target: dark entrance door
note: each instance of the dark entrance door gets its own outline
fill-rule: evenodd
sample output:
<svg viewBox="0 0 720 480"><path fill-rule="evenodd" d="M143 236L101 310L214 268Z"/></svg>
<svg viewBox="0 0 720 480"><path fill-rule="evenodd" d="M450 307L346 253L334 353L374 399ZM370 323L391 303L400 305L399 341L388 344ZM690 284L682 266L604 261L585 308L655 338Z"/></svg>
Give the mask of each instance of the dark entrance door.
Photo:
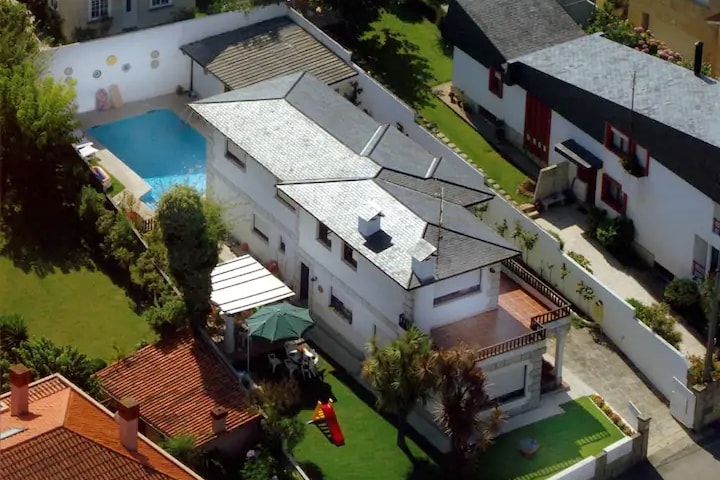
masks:
<svg viewBox="0 0 720 480"><path fill-rule="evenodd" d="M540 160L541 164L544 166L548 164L551 121L551 109L531 94L527 94L526 99L524 140L523 143L525 149Z"/></svg>
<svg viewBox="0 0 720 480"><path fill-rule="evenodd" d="M586 197L584 200L586 204L591 205L595 204L596 191L597 179L597 170L593 168L586 168L578 167L577 178L587 184L587 188Z"/></svg>
<svg viewBox="0 0 720 480"><path fill-rule="evenodd" d="M715 247L711 247L711 252L710 265L709 272L713 273L717 271L719 262L720 260L720 252Z"/></svg>
<svg viewBox="0 0 720 480"><path fill-rule="evenodd" d="M300 285L299 300L302 302L307 302L309 294L309 267L302 263L301 264L301 272Z"/></svg>

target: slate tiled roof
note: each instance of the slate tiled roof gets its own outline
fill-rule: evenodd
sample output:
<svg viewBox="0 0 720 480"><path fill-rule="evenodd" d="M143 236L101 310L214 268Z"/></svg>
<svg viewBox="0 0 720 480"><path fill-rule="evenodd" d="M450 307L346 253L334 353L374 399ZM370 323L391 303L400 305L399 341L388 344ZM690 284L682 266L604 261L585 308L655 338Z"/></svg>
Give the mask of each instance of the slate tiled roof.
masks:
<svg viewBox="0 0 720 480"><path fill-rule="evenodd" d="M520 57L516 61L573 86L628 109L632 106L635 113L649 118L714 146L720 147L720 88L716 82L695 76L693 71L606 39L601 34L594 34ZM632 91L633 74L635 78L634 101Z"/></svg>
<svg viewBox="0 0 720 480"><path fill-rule="evenodd" d="M583 31L557 2L557 0L455 0L451 4L450 9L458 7L465 11L472 20L505 58L510 59L568 41L583 36Z"/></svg>
<svg viewBox="0 0 720 480"><path fill-rule="evenodd" d="M231 431L257 418L247 407L246 396L235 378L201 340L195 340L189 332L177 337L144 347L132 355L103 369L98 375L105 391L116 400L126 397L134 398L141 406L141 417L148 423L166 435L190 434L194 436L198 447L217 437L212 430L211 410L219 405L228 409L226 420L227 430Z"/></svg>
<svg viewBox="0 0 720 480"><path fill-rule="evenodd" d="M27 429L22 432L11 436L0 442L0 477L4 480L74 480L78 479L113 480L201 480L164 452L143 438L139 438L137 452L129 452L119 441L118 426L111 413L82 393L72 384L58 375L53 375L31 385L29 391L29 415L22 417L11 417L9 412L0 413L0 429L20 426ZM0 398L8 407L12 403L7 393Z"/></svg>
<svg viewBox="0 0 720 480"><path fill-rule="evenodd" d="M358 74L355 70L288 17L280 17L205 39L181 47L182 51L232 89L240 88L275 77L300 71L309 71L326 84L333 84Z"/></svg>
<svg viewBox="0 0 720 480"><path fill-rule="evenodd" d="M429 195L438 197L442 194L445 201L466 207L472 206L492 199L494 195L485 191L472 189L459 185L445 181L441 181L434 178L422 178L410 175L406 173L387 169L384 169L378 174L377 179L388 183L397 185Z"/></svg>

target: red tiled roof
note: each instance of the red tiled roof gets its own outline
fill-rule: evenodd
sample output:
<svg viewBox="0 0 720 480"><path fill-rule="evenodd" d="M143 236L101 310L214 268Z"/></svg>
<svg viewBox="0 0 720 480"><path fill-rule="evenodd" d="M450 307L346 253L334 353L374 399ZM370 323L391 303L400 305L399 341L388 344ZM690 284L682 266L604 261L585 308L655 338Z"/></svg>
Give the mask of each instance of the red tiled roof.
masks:
<svg viewBox="0 0 720 480"><path fill-rule="evenodd" d="M171 457L142 437L138 441L137 452L131 452L120 443L118 426L111 414L100 405L85 395L70 382L59 376L52 376L31 385L29 389L29 414L18 417L11 416L9 412L4 412L0 419L3 428L21 427L26 430L6 438L0 446L0 477L4 480L69 480L82 479L105 480L200 480L198 476L191 473ZM10 394L0 396L4 404L11 405Z"/></svg>
<svg viewBox="0 0 720 480"><path fill-rule="evenodd" d="M240 386L238 380L221 362L202 340L196 340L189 332L175 338L142 348L135 354L105 368L98 374L104 390L116 400L129 397L139 402L141 418L167 436L186 434L194 436L197 446L202 445L217 437L212 430L211 410L219 405L227 408L227 430L232 431L259 416L247 408L246 395Z"/></svg>
<svg viewBox="0 0 720 480"><path fill-rule="evenodd" d="M717 23L715 22L720 22L720 13L718 13L706 18L706 22Z"/></svg>

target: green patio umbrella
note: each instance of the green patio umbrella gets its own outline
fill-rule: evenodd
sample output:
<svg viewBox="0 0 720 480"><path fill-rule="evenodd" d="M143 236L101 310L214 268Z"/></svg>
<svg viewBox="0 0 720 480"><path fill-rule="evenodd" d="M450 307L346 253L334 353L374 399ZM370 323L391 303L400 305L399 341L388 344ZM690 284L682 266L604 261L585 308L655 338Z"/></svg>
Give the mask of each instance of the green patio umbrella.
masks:
<svg viewBox="0 0 720 480"><path fill-rule="evenodd" d="M262 338L272 342L276 341L294 339L300 338L305 331L314 325L313 321L310 317L307 309L293 306L288 303L281 303L273 305L263 306L246 320L248 329L251 336Z"/></svg>

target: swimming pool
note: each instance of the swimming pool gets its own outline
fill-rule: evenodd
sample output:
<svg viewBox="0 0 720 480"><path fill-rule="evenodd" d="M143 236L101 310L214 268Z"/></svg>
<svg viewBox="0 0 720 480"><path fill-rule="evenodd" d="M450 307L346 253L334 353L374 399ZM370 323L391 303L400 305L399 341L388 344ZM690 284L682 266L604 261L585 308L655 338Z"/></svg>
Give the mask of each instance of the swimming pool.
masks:
<svg viewBox="0 0 720 480"><path fill-rule="evenodd" d="M87 132L122 161L149 184L153 188L140 199L154 209L163 193L175 185L182 184L189 185L204 193L206 182L205 164L206 150L206 142L204 137L170 110L166 109L150 110L141 115L90 128Z"/></svg>

